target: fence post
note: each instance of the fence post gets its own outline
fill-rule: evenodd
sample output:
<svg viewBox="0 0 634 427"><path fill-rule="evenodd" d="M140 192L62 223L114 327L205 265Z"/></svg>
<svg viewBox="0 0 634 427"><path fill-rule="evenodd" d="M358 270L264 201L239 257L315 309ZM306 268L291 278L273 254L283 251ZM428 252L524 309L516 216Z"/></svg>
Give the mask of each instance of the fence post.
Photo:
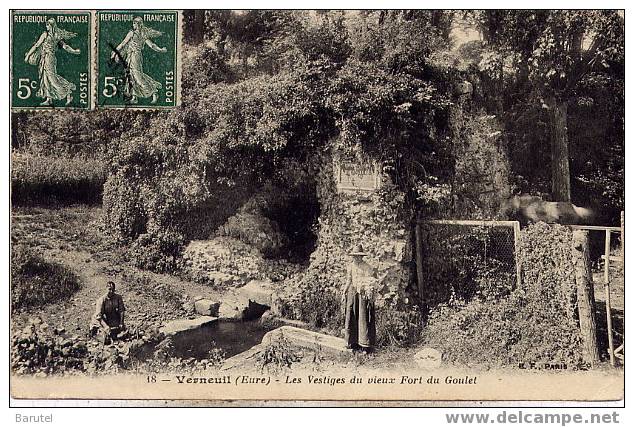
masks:
<svg viewBox="0 0 634 427"><path fill-rule="evenodd" d="M610 282L609 274L611 239L611 230L605 230L605 249L604 280L605 301L606 313L609 354L610 362L611 366L615 366L614 346L613 339L612 330L611 307Z"/></svg>
<svg viewBox="0 0 634 427"><path fill-rule="evenodd" d="M623 276L624 274L625 263L624 254L624 245L625 241L624 228L624 211L621 211L621 220L620 224L621 232L621 253L623 269Z"/></svg>
<svg viewBox="0 0 634 427"><path fill-rule="evenodd" d="M426 311L426 298L424 286L423 263L423 243L421 226L420 213L417 216L415 227L416 253L416 265L418 288L419 297L423 313L427 312Z"/></svg>
<svg viewBox="0 0 634 427"><path fill-rule="evenodd" d="M606 229L605 234L605 247L604 252L605 252L604 275L604 283L607 284L609 283L609 273L610 257L611 235L611 231Z"/></svg>
<svg viewBox="0 0 634 427"><path fill-rule="evenodd" d="M582 230L573 230L573 256L575 271L575 277L580 327L580 330L583 342L583 360L593 366L599 361L599 353L597 341L596 322L595 316L592 283L588 245L588 231Z"/></svg>
<svg viewBox="0 0 634 427"><path fill-rule="evenodd" d="M516 289L521 289L521 260L519 246L520 248L520 225L519 221L514 221L513 227L514 233L514 245L516 268Z"/></svg>

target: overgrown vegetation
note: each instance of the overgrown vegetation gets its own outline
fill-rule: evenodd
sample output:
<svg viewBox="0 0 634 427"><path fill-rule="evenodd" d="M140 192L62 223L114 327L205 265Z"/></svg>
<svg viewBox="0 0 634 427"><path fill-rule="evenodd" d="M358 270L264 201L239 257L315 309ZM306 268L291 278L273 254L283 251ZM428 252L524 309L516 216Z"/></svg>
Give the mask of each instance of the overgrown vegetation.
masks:
<svg viewBox="0 0 634 427"><path fill-rule="evenodd" d="M622 34L619 14L606 11L468 11L404 11L318 12L296 11L187 11L186 16L182 107L172 112L99 111L87 114L14 114L12 146L18 151L34 145L75 156L85 146L109 162L109 176L104 198L105 222L115 237L127 244L148 233L140 245L161 256L160 233L181 234L185 240L207 237L243 204L247 193L273 178L285 193L296 193L312 168L302 171L296 165L310 163L313 154L333 149L351 155L368 155L384 162L390 174L416 207L449 205L448 214L485 218L509 189L507 175L517 191L546 193L550 150L544 150L552 133L545 105L552 105L558 93L570 106L571 124L612 118L608 126L588 125L594 132L571 125L572 172L581 179L571 181L576 194L590 194L610 203L608 217L622 208L622 111ZM459 23L481 31L485 39L452 50L452 29ZM473 101L453 96L454 86L468 79L473 88ZM584 34L595 38L594 49L579 57L576 44ZM496 172L486 179L474 175L493 160ZM587 142L608 138L611 148L606 152ZM554 35L570 44L548 44ZM465 145L464 136L477 143ZM172 268L169 261L157 269ZM508 153L512 169L504 162ZM170 259L172 244L164 255Z"/></svg>
<svg viewBox="0 0 634 427"><path fill-rule="evenodd" d="M84 367L84 361L88 356L88 349L85 342L73 341L64 338L58 334L48 331L48 324L43 328L32 323L24 330L12 336L11 361L12 370L18 374L35 374L44 375L57 374L71 371L82 371Z"/></svg>
<svg viewBox="0 0 634 427"><path fill-rule="evenodd" d="M390 304L387 305L376 309L376 325L377 345L381 347L389 346L396 347L406 347L418 344L421 340L425 322L424 316L417 305L401 307Z"/></svg>
<svg viewBox="0 0 634 427"><path fill-rule="evenodd" d="M552 363L565 363L569 366L578 366L581 362L581 337L575 318L570 283L572 277L571 242L571 231L563 226L551 226L539 223L525 229L522 234L521 244L522 250L520 258L522 262L524 277L522 288L513 290L510 294L494 299L475 298L468 300L456 298L437 306L431 313L428 324L423 335L426 344L441 351L445 361L460 365L484 367L517 367L519 362Z"/></svg>
<svg viewBox="0 0 634 427"><path fill-rule="evenodd" d="M423 260L423 274L426 292L425 298L430 308L453 299L468 301L475 297L485 300L494 300L509 293L516 285L516 260L512 228L505 227L493 227L489 226L475 227L470 226L428 224L422 226L424 252L426 255Z"/></svg>
<svg viewBox="0 0 634 427"><path fill-rule="evenodd" d="M426 35L404 47L395 42L381 43L381 49L370 57L362 46L382 37L369 32L356 48L348 33L363 29L366 21L373 22L374 17L361 15L353 20L336 13L309 17L301 13L248 13L244 16L267 25L253 27L253 31L264 31L258 39L268 41L257 48L263 69L236 67L233 77L197 73L198 67L185 68L183 102L178 110L141 117L112 144L110 155L111 172L104 193L105 222L116 237L125 242L137 240L143 234L184 233L178 220L210 202L219 191L229 192L229 203L242 198L245 192L272 180L285 194L296 194L308 185L316 166L312 160L317 154L334 149L350 154L363 153L409 152L422 134L431 137L430 145L436 140L434 130L440 123L433 123L434 111L444 109L449 103L441 89L444 77L425 59L432 46L441 42L427 14L407 16L394 13L383 25L396 35L406 30ZM205 64L210 69L218 66L226 52L218 50L215 55L201 47L190 51L188 62ZM230 235L244 240L232 224L253 222L249 212L243 212L223 230ZM250 242L261 246L266 256L286 244L283 238L272 242ZM217 18L224 37L231 37L227 21ZM403 49L408 51L411 63L398 54ZM399 138L392 138L393 132L400 132ZM242 40L240 46L248 46L249 42Z"/></svg>
<svg viewBox="0 0 634 427"><path fill-rule="evenodd" d="M291 368L293 364L301 361L304 355L295 348L287 338L280 334L277 338L266 345L264 349L258 352L256 356L256 365L261 371L265 371L269 373L277 374Z"/></svg>
<svg viewBox="0 0 634 427"><path fill-rule="evenodd" d="M63 329L53 328L34 317L24 329L13 334L11 338L11 368L17 374L32 374L39 378L51 375L104 374L112 374L122 372L152 373L161 372L191 373L217 369L224 363L225 355L221 349L212 347L205 359L198 360L193 358L183 359L174 356L170 338L161 334L156 330L144 330L129 329L130 338L125 341L114 341L111 345L105 346L98 341L70 334Z"/></svg>
<svg viewBox="0 0 634 427"><path fill-rule="evenodd" d="M326 328L338 336L343 322L343 307L340 294L331 286L325 285L325 281L317 276L316 272L309 272L297 275L284 283L285 288L291 288L284 297L281 310L284 317L305 321L317 328ZM320 274L324 276L328 273L324 272Z"/></svg>
<svg viewBox="0 0 634 427"><path fill-rule="evenodd" d="M11 305L13 310L39 306L46 304L59 302L69 297L77 291L81 286L79 279L74 273L67 268L54 262L46 261L42 257L23 246L13 244L11 254Z"/></svg>
<svg viewBox="0 0 634 427"><path fill-rule="evenodd" d="M179 270L181 263L181 254L184 247L184 239L181 234L173 231L166 231L164 232L146 233L139 235L137 239L131 244L126 252L126 257L130 259L136 267L162 273L165 272L173 272Z"/></svg>
<svg viewBox="0 0 634 427"><path fill-rule="evenodd" d="M613 223L624 205L623 18L617 11L498 10L457 12L436 10L362 11L197 11L186 11L182 106L171 111L149 112L113 111L12 113L12 202L20 204L98 203L103 186L103 227L125 251L128 260L140 268L172 273L185 265L191 278L216 285L241 284L252 278L268 277L284 284L284 314L338 334L342 321L339 289L345 278L346 251L356 240L366 242L381 279L377 324L380 345L407 345L417 342L425 316L429 316L425 342L442 350L449 362L505 367L523 359L574 362L578 343L570 281L569 240L565 230L538 225L525 232L522 245L523 289L516 289L511 252L502 252L502 234L478 229L429 240L425 266L428 307L417 309L410 304L419 295L408 279L413 271L406 244L414 211L429 217L492 218L500 201L515 191L597 208L600 222ZM388 183L365 201L339 196L333 186L333 159L377 160ZM65 280L50 282L19 270L44 265L40 258L18 255L11 273L21 295L13 300L14 307L45 303L42 284L64 295L71 293L73 279L55 267L46 267ZM451 33L457 23L480 32L482 39L454 48ZM293 358L272 350L266 357L269 363L285 365ZM209 248L214 256L196 258Z"/></svg>

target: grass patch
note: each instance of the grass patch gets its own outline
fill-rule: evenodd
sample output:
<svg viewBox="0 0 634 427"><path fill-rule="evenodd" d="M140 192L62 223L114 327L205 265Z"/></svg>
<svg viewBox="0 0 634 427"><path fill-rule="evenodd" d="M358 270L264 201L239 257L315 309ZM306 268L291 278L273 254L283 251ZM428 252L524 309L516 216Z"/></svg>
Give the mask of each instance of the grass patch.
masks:
<svg viewBox="0 0 634 427"><path fill-rule="evenodd" d="M101 202L103 187L107 175L105 163L100 160L83 156L69 157L49 156L25 153L12 153L12 193L11 197L13 205L41 205L45 206L54 205L65 205L75 203L97 204Z"/></svg>
<svg viewBox="0 0 634 427"><path fill-rule="evenodd" d="M18 310L24 308L38 306L62 300L75 293L80 287L79 279L75 274L65 267L57 263L47 261L37 254L22 246L14 245L11 254L11 284L12 310Z"/></svg>

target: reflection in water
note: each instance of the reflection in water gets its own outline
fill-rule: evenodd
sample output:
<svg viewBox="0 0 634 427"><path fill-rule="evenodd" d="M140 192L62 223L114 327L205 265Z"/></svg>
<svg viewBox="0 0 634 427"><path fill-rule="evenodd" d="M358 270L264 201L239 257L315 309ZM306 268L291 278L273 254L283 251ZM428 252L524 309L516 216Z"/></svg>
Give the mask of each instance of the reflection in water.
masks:
<svg viewBox="0 0 634 427"><path fill-rule="evenodd" d="M227 358L243 352L260 343L263 337L269 330L263 327L258 320L253 321L218 321L210 325L193 330L180 333L172 337L173 347L170 353L175 357L184 359L189 358L194 358L200 360L207 358L209 351L215 347L223 350Z"/></svg>

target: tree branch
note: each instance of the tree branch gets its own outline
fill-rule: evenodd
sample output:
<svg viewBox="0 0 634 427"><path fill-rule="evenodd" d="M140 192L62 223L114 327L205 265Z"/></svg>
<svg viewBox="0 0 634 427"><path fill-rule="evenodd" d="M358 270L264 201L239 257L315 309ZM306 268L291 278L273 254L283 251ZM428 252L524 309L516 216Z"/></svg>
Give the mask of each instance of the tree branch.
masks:
<svg viewBox="0 0 634 427"><path fill-rule="evenodd" d="M590 48L583 54L581 58L573 68L573 70L563 91L564 97L568 95L585 74L591 69L598 56L598 50L604 46L604 40L598 34L594 39Z"/></svg>

